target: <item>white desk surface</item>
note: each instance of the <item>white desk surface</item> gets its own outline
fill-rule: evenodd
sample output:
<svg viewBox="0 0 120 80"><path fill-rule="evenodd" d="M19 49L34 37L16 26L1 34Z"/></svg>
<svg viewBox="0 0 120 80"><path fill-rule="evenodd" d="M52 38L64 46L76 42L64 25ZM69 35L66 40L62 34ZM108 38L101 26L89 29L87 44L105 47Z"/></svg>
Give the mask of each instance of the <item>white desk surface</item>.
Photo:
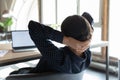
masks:
<svg viewBox="0 0 120 80"><path fill-rule="evenodd" d="M92 41L90 47L91 48L104 47L105 47L109 45L108 41ZM56 46L61 47L65 46L65 45L52 41Z"/></svg>
<svg viewBox="0 0 120 80"><path fill-rule="evenodd" d="M94 48L101 47L105 47L109 45L108 41L98 41L94 42L91 42L90 48Z"/></svg>

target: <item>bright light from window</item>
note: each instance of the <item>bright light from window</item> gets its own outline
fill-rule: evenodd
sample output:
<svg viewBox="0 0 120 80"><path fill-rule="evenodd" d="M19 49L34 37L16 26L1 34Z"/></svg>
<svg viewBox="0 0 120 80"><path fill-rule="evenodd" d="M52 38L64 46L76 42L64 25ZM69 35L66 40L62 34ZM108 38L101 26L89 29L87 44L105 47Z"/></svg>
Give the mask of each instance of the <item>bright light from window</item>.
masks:
<svg viewBox="0 0 120 80"><path fill-rule="evenodd" d="M94 18L94 22L99 22L100 12L100 0L80 0L80 13L82 13L86 11L90 13L93 17Z"/></svg>
<svg viewBox="0 0 120 80"><path fill-rule="evenodd" d="M42 3L42 17L41 15L42 19L42 23L47 24L55 24L56 23L56 19L55 21L56 17L55 19L56 15L55 12L56 8L55 7L55 0L43 0Z"/></svg>
<svg viewBox="0 0 120 80"><path fill-rule="evenodd" d="M58 24L61 24L63 20L67 17L71 15L77 14L77 4L76 0L58 0L58 5L57 3L58 7L58 18L57 16L58 21L57 19Z"/></svg>
<svg viewBox="0 0 120 80"><path fill-rule="evenodd" d="M70 15L79 14L80 12L80 16L83 12L89 12L92 16L94 19L95 24L97 24L94 26L101 26L101 15L102 11L101 13L102 4L101 6L102 1L100 0L79 0L79 2L78 4L78 0L42 0L42 22L45 24L58 24L60 25L65 18Z"/></svg>
<svg viewBox="0 0 120 80"><path fill-rule="evenodd" d="M15 3L13 11L13 18L14 22L12 26L11 25L11 30L27 30L28 28L28 24L30 20L33 20L38 21L39 19L38 15L39 17L38 12L38 0L16 0Z"/></svg>

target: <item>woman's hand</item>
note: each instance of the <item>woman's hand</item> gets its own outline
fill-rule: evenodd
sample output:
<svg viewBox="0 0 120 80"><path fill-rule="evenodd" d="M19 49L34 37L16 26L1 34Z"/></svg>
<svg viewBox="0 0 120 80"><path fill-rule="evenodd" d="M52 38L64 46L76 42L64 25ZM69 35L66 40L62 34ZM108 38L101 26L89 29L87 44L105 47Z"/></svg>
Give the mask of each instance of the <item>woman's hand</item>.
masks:
<svg viewBox="0 0 120 80"><path fill-rule="evenodd" d="M90 45L91 39L83 42L77 40L71 37L64 37L63 42L63 44L65 44L71 48L72 50L73 51L78 54L81 54L82 53L90 47Z"/></svg>

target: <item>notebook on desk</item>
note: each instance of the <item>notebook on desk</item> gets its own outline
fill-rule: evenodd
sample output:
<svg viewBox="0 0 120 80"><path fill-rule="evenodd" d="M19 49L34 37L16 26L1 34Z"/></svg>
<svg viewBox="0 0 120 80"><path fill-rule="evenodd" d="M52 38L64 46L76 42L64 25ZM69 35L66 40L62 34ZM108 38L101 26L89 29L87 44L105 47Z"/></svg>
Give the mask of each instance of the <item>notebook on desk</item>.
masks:
<svg viewBox="0 0 120 80"><path fill-rule="evenodd" d="M18 31L13 31L11 32L12 38L12 48L14 52L19 52L26 51L37 50L36 46L35 45L31 39L29 33L29 31L27 30L16 30Z"/></svg>

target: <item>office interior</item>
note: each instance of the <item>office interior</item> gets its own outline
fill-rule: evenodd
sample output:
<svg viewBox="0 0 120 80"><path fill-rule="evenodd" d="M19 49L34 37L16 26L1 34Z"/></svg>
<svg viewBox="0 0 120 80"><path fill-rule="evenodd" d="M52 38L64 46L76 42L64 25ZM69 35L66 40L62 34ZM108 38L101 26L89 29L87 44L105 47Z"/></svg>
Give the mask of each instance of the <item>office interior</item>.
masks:
<svg viewBox="0 0 120 80"><path fill-rule="evenodd" d="M11 31L22 30L28 30L28 27L27 27L30 20L32 20L37 21L52 27L53 28L57 30L60 30L60 26L62 22L67 16L75 14L81 15L84 12L88 12L92 15L94 19L94 23L93 25L94 29L93 38L93 42L104 41L108 41L109 45L108 43L107 49L106 47L99 47L91 49L92 53L92 62L90 66L90 68L97 70L104 73L106 72L106 55L108 52L109 58L109 71L110 75L113 75L117 78L113 80L117 80L119 75L119 64L118 62L120 57L119 42L120 40L119 33L120 35L119 26L120 11L118 11L119 6L120 7L119 3L120 1L118 0L0 0L0 44L12 43L11 36ZM10 23L5 25L3 24L9 18ZM0 69L2 72L3 67ZM14 64L9 65L10 66ZM104 80L106 78L102 79Z"/></svg>

